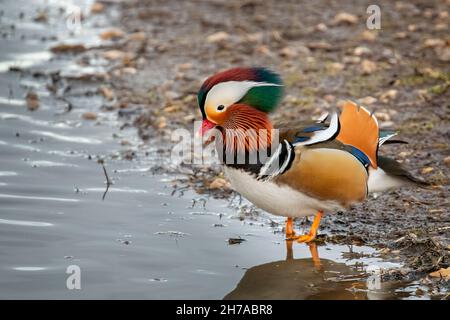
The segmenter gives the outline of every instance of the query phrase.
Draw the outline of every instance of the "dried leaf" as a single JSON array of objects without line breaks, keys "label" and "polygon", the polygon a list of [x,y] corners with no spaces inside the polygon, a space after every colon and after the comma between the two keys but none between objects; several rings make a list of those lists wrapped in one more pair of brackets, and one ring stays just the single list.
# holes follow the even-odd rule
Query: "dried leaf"
[{"label": "dried leaf", "polygon": [[121,30],[116,28],[112,28],[114,29],[106,30],[100,33],[99,37],[103,40],[111,40],[121,38],[126,34]]},{"label": "dried leaf", "polygon": [[86,47],[82,44],[59,44],[54,46],[50,49],[53,53],[57,54],[74,53],[80,53],[86,51]]},{"label": "dried leaf", "polygon": [[216,178],[210,183],[209,188],[212,189],[229,189],[230,187],[230,185],[228,181],[222,178]]},{"label": "dried leaf", "polygon": [[438,278],[450,279],[450,267],[446,268],[441,268],[441,269],[436,271],[429,274],[431,277]]}]

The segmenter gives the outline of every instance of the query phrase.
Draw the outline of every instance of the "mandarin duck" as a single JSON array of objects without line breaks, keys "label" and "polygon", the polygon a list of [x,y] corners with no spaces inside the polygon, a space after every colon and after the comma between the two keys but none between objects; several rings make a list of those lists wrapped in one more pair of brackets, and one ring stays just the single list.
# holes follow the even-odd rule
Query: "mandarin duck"
[{"label": "mandarin duck", "polygon": [[[283,95],[283,84],[279,75],[265,68],[234,68],[216,74],[205,80],[198,93],[198,101],[203,120],[200,133],[204,138],[205,145],[215,140],[216,149],[232,188],[258,207],[272,214],[287,217],[285,230],[287,239],[294,239],[300,242],[309,242],[315,239],[323,213],[332,213],[348,209],[352,204],[366,200],[369,192],[379,192],[409,184],[424,184],[424,182],[414,177],[395,160],[377,154],[379,147],[395,136],[396,132],[380,131],[377,120],[373,113],[351,101],[344,102],[340,112],[325,115],[316,121],[304,122],[292,121],[276,126],[269,118],[269,114],[279,105]],[[293,217],[315,216],[309,234],[296,235],[293,226]]]}]

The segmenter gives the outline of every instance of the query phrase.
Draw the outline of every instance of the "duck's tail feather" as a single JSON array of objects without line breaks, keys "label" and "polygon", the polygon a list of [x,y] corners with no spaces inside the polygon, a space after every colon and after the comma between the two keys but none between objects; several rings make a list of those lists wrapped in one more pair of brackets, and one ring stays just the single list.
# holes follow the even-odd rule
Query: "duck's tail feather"
[{"label": "duck's tail feather", "polygon": [[400,163],[393,159],[386,157],[382,156],[378,156],[378,169],[369,168],[369,172],[368,187],[369,192],[380,192],[410,184],[411,185],[415,185],[421,187],[427,187],[431,185],[428,182],[413,176],[413,175],[404,168]]}]

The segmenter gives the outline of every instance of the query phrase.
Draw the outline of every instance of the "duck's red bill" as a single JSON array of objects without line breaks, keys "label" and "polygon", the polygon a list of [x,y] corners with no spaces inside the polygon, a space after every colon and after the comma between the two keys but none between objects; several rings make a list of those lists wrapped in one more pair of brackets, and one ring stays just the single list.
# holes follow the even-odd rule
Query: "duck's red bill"
[{"label": "duck's red bill", "polygon": [[208,134],[209,131],[215,127],[216,127],[216,124],[212,122],[207,119],[203,120],[201,128],[199,130],[199,136],[201,136],[203,141],[203,147],[205,147],[209,145],[210,143],[214,141],[214,134]]},{"label": "duck's red bill", "polygon": [[201,136],[205,135],[207,132],[216,126],[216,124],[212,122],[207,119],[204,119],[202,123],[202,125],[199,132]]}]

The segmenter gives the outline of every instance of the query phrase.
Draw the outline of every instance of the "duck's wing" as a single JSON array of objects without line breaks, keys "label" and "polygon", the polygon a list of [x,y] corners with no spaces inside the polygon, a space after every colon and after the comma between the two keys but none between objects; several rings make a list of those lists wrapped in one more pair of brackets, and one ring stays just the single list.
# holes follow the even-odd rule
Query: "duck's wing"
[{"label": "duck's wing", "polygon": [[[260,172],[260,177],[268,178],[272,178],[282,174],[290,168],[295,156],[295,150],[305,147],[325,149],[336,149],[351,154],[366,167],[370,165],[376,169],[376,156],[378,148],[378,125],[374,116],[365,109],[350,102],[343,106],[343,110],[340,115],[336,112],[332,113],[329,117],[321,117],[320,121],[312,122],[304,122],[300,123],[295,127],[292,126],[279,129],[279,139],[278,147],[262,168]],[[328,123],[325,122],[326,118],[330,119]]]},{"label": "duck's wing", "polygon": [[358,202],[364,200],[367,195],[367,190],[368,172],[366,168],[369,162],[367,156],[364,161],[360,161],[351,151],[348,147],[338,141],[329,141],[327,142],[320,142],[310,146],[296,146],[294,149],[295,157],[287,170],[273,179],[278,185],[285,185],[310,197],[317,200],[334,201],[342,205],[346,206],[354,202]]},{"label": "duck's wing", "polygon": [[[272,164],[282,163],[283,170],[269,170],[272,174],[272,179],[286,172],[292,165],[296,154],[295,149],[304,146],[310,149],[331,149],[344,151],[350,154],[360,162],[369,171],[368,192],[382,191],[408,183],[422,186],[427,185],[425,181],[415,178],[399,163],[393,159],[377,155],[379,147],[385,143],[407,143],[401,140],[389,140],[398,134],[394,131],[378,130],[378,124],[373,114],[350,101],[343,105],[343,110],[339,117],[327,115],[323,116],[317,121],[289,122],[279,127],[279,136],[283,146],[273,160]],[[327,154],[333,154],[330,150]],[[288,152],[291,147],[292,151]]]},{"label": "duck's wing", "polygon": [[[302,122],[295,126],[285,127],[279,130],[279,141],[277,149],[273,152],[270,158],[259,171],[259,179],[272,179],[284,175],[290,176],[289,171],[297,170],[293,167],[299,165],[299,158],[301,158],[303,153],[311,149],[318,149],[313,152],[308,153],[312,158],[317,157],[322,158],[316,163],[332,162],[332,157],[341,160],[345,158],[345,161],[355,162],[357,166],[366,166],[370,165],[370,160],[366,154],[353,146],[344,144],[337,139],[340,132],[340,117],[336,111],[330,117],[329,123],[324,122],[325,119],[315,122]],[[309,170],[315,166],[308,165]]]}]

